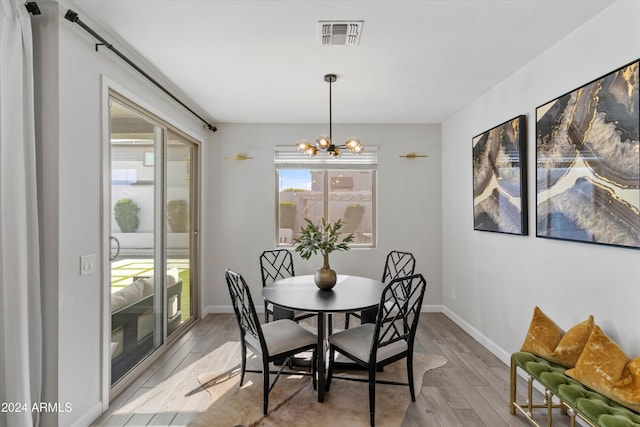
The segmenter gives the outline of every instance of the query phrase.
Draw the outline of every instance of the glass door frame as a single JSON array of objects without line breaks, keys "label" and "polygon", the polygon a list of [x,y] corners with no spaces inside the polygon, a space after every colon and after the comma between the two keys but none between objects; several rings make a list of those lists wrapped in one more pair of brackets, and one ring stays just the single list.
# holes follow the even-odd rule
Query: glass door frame
[{"label": "glass door frame", "polygon": [[[158,117],[128,97],[105,85],[105,112],[103,116],[105,133],[103,148],[102,220],[103,266],[102,272],[103,294],[103,326],[102,401],[103,411],[107,409],[111,401],[121,393],[132,381],[137,374],[145,369],[166,350],[168,346],[182,336],[195,322],[200,316],[199,309],[199,263],[200,245],[199,241],[200,217],[200,142],[174,126]],[[167,288],[163,285],[161,314],[156,316],[156,326],[160,332],[155,337],[157,348],[116,384],[111,385],[111,354],[110,350],[111,332],[110,288],[111,284],[110,240],[111,226],[111,106],[112,100],[135,112],[162,129],[162,143],[154,148],[154,157],[163,159],[163,165],[155,174],[155,179],[161,182],[154,191],[159,201],[154,202],[156,206],[163,206],[164,210],[154,209],[154,223],[161,227],[154,231],[154,264],[159,271],[166,271],[167,249],[167,221],[166,217],[167,177],[167,140],[170,132],[184,138],[190,150],[189,218],[191,224],[188,237],[189,249],[190,300],[181,303],[191,305],[190,317],[184,320],[177,329],[167,336]],[[156,289],[164,283],[164,280],[155,280],[154,286]]]}]

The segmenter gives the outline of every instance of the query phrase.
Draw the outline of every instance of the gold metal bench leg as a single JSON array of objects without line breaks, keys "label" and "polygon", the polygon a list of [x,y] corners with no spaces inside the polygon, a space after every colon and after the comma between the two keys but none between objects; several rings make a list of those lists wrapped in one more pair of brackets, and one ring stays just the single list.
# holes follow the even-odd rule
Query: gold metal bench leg
[{"label": "gold metal bench leg", "polygon": [[[511,363],[510,376],[510,413],[513,415],[520,413],[528,419],[532,426],[539,427],[541,426],[535,420],[533,416],[533,409],[542,409],[547,408],[550,414],[551,410],[549,407],[550,403],[547,402],[534,404],[533,401],[533,377],[528,375],[527,393],[528,397],[527,402],[519,403],[516,401],[517,397],[517,366],[512,359]],[[550,421],[547,422],[547,427],[551,426]]]},{"label": "gold metal bench leg", "polygon": [[547,406],[547,427],[552,427],[552,407],[553,395],[550,390],[546,389],[545,390],[545,398]]},{"label": "gold metal bench leg", "polygon": [[511,361],[510,384],[510,413],[515,416],[516,410],[515,406],[516,398],[517,374],[517,367],[513,360]]},{"label": "gold metal bench leg", "polygon": [[576,423],[575,419],[576,417],[576,411],[569,407],[567,412],[570,418],[570,427],[575,427]]},{"label": "gold metal bench leg", "polygon": [[527,401],[528,405],[528,409],[529,415],[533,415],[533,378],[530,374],[528,377],[528,389],[527,391],[528,395],[528,399]]}]

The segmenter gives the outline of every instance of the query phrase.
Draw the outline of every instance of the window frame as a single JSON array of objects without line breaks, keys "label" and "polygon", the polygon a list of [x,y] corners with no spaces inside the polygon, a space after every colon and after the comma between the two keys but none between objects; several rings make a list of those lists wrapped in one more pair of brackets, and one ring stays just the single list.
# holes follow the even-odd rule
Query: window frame
[{"label": "window frame", "polygon": [[361,243],[353,242],[349,244],[351,249],[375,249],[377,245],[377,157],[378,149],[374,146],[367,146],[366,154],[355,155],[349,152],[344,153],[337,157],[332,157],[322,152],[311,158],[306,153],[300,153],[293,147],[274,147],[275,210],[274,221],[274,247],[279,248],[292,248],[293,244],[280,242],[280,171],[293,169],[315,171],[322,171],[323,183],[322,197],[323,207],[323,217],[327,218],[331,202],[330,198],[331,188],[330,178],[333,173],[341,171],[371,171],[371,241],[367,243]]}]

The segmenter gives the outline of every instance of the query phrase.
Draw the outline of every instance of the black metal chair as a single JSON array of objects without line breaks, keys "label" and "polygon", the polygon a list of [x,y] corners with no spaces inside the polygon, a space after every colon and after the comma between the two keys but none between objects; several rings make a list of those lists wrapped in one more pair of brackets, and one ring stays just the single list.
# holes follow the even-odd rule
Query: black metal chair
[{"label": "black metal chair", "polygon": [[[395,278],[384,289],[379,306],[375,324],[367,323],[332,334],[329,338],[329,366],[326,387],[328,391],[332,380],[336,351],[347,357],[368,371],[370,418],[370,424],[374,427],[375,417],[375,395],[376,373],[379,368],[402,359],[406,357],[408,383],[385,381],[383,384],[404,385],[409,387],[411,398],[415,402],[415,395],[413,375],[413,354],[415,335],[426,286],[426,281],[420,273],[406,277]],[[363,381],[359,379],[341,377],[340,379]]]},{"label": "black metal chair", "polygon": [[[289,277],[295,276],[295,273],[292,254],[288,249],[277,249],[264,251],[259,258],[261,270],[262,285],[263,287],[277,280]],[[278,312],[278,318],[288,318],[297,322],[304,319],[318,315],[316,313],[296,312],[277,307],[276,309]],[[269,322],[269,314],[273,320],[274,307],[265,301],[264,303],[265,311],[265,322]]]},{"label": "black metal chair", "polygon": [[[263,373],[263,412],[266,416],[268,409],[268,395],[275,385],[280,375],[288,364],[286,361],[278,371],[269,371],[269,364],[275,360],[284,358],[287,360],[294,355],[309,350],[313,351],[311,367],[311,373],[296,371],[295,375],[312,375],[314,391],[317,387],[316,378],[316,364],[317,336],[296,323],[289,319],[282,319],[261,325],[248,287],[243,277],[234,271],[227,269],[225,273],[225,277],[240,331],[241,352],[242,356],[240,386],[243,385],[245,372]],[[256,355],[261,357],[262,363],[262,371],[246,370],[246,350],[247,346]],[[270,384],[270,373],[276,374],[274,381]]]},{"label": "black metal chair", "polygon": [[[416,262],[413,253],[393,250],[387,254],[381,282],[387,284],[395,278],[414,275]],[[352,312],[345,315],[345,329],[348,329],[350,315],[360,319],[362,323],[374,323],[377,313],[378,308],[373,308],[368,310],[364,310],[359,313]]]}]

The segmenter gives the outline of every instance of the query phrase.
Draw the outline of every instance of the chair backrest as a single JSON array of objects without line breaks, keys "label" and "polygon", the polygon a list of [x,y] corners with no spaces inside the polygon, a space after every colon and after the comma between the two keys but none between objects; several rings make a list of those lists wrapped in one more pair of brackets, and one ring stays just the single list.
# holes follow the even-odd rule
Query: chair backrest
[{"label": "chair backrest", "polygon": [[399,277],[405,277],[413,275],[415,271],[415,259],[412,253],[408,252],[396,251],[395,250],[390,252],[387,256],[383,273],[382,282],[385,283],[389,283],[390,281]]},{"label": "chair backrest", "polygon": [[277,280],[284,278],[295,276],[292,253],[288,249],[266,250],[259,257],[261,269],[262,286],[265,286]]},{"label": "chair backrest", "polygon": [[244,340],[246,335],[248,334],[258,341],[262,348],[266,348],[264,338],[256,310],[248,287],[244,278],[239,274],[229,269],[225,270],[225,277],[241,334],[241,339]]},{"label": "chair backrest", "polygon": [[426,281],[422,274],[411,275],[411,276],[395,278],[384,288],[379,306],[371,352],[374,361],[378,349],[401,340],[406,342],[410,351],[412,348],[426,286]]}]

